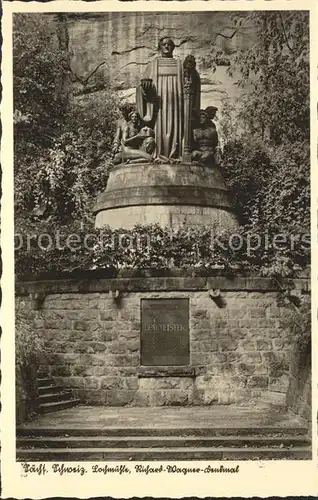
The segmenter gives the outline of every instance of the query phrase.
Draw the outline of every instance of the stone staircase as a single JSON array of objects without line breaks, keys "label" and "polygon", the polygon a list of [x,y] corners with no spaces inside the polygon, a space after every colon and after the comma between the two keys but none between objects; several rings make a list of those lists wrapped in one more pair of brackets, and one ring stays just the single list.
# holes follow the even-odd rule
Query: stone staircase
[{"label": "stone staircase", "polygon": [[62,387],[57,385],[52,378],[37,378],[37,383],[39,403],[38,408],[40,413],[44,414],[45,413],[53,412],[70,408],[78,404],[81,400],[73,398],[71,390],[66,390]]},{"label": "stone staircase", "polygon": [[[307,429],[302,427],[226,428],[155,428],[135,427],[81,428],[77,427],[41,428],[29,424],[28,427],[20,427],[17,432],[17,461],[80,461],[89,460],[93,461],[144,460],[262,460],[281,460],[285,459],[300,460],[312,459],[311,444]],[[70,400],[66,399],[62,404],[69,404]],[[51,400],[50,405],[57,402]]]}]

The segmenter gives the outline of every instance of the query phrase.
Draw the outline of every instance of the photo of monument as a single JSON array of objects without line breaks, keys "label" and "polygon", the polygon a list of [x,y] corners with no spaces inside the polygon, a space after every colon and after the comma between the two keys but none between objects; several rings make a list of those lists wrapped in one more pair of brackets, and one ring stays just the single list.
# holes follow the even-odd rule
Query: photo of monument
[{"label": "photo of monument", "polygon": [[309,12],[305,11],[268,11],[15,13],[13,22],[16,362],[16,460],[22,462],[129,461],[170,461],[312,460],[311,433],[310,166]]}]

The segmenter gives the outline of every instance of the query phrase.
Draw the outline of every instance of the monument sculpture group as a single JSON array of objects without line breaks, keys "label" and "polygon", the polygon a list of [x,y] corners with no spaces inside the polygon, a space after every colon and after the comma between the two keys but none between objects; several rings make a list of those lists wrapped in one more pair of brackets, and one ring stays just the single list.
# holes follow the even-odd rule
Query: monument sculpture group
[{"label": "monument sculpture group", "polygon": [[216,128],[211,119],[215,116],[217,108],[211,107],[206,110],[200,110],[200,90],[201,86],[200,77],[196,69],[196,63],[193,55],[188,55],[183,62],[173,57],[175,45],[172,39],[164,38],[159,41],[160,56],[147,64],[145,74],[136,90],[136,105],[127,110],[127,105],[121,110],[126,124],[119,123],[114,144],[114,164],[138,160],[161,162],[188,162],[192,160],[212,165],[218,141]]},{"label": "monument sculpture group", "polygon": [[136,104],[125,104],[121,109],[123,118],[118,124],[113,147],[113,159],[114,167],[110,173],[106,190],[99,197],[95,206],[96,226],[109,225],[114,228],[119,227],[130,228],[137,224],[145,224],[156,223],[173,226],[214,225],[229,227],[236,226],[236,221],[216,158],[218,143],[218,135],[213,119],[218,109],[212,105],[204,109],[200,109],[201,82],[194,55],[190,54],[183,61],[173,56],[175,44],[171,38],[164,37],[159,40],[158,48],[160,55],[147,63],[145,73],[136,89]]}]

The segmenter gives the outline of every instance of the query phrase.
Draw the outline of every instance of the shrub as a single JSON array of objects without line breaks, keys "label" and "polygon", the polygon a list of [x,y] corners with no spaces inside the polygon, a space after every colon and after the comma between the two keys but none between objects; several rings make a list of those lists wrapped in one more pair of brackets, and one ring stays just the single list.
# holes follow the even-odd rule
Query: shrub
[{"label": "shrub", "polygon": [[286,233],[293,228],[298,230],[303,229],[309,230],[310,224],[310,152],[309,143],[305,141],[292,144],[283,144],[278,146],[258,141],[250,136],[249,140],[240,138],[229,141],[225,145],[222,160],[222,165],[226,183],[232,195],[238,213],[243,223],[252,226],[261,226],[272,231],[277,228]]},{"label": "shrub", "polygon": [[[137,226],[130,230],[113,230],[108,227],[96,229],[78,222],[64,227],[50,222],[34,223],[15,228],[19,233],[17,240],[19,247],[16,251],[16,272],[18,277],[34,277],[50,273],[72,272],[76,270],[107,269],[115,273],[122,269],[167,269],[174,267],[181,269],[194,268],[205,273],[214,272],[216,268],[222,269],[224,273],[231,274],[238,272],[256,272],[263,275],[284,276],[293,276],[298,270],[307,266],[309,262],[309,252],[301,237],[295,239],[293,249],[287,240],[279,251],[272,242],[276,232],[267,232],[267,242],[260,239],[258,248],[253,250],[257,239],[264,236],[262,228],[241,226],[233,233],[229,231],[216,232],[212,229],[202,228],[173,230],[169,227],[163,228],[157,225]],[[27,245],[27,234],[34,236],[29,241],[29,249]],[[69,237],[74,243],[69,244]],[[41,235],[45,235],[42,242]]]},{"label": "shrub", "polygon": [[17,421],[20,422],[37,412],[38,403],[37,396],[37,387],[36,382],[37,370],[41,357],[44,352],[44,341],[40,334],[30,326],[30,319],[27,314],[20,309],[17,309],[15,317],[15,341],[16,363],[16,391],[17,413]]}]

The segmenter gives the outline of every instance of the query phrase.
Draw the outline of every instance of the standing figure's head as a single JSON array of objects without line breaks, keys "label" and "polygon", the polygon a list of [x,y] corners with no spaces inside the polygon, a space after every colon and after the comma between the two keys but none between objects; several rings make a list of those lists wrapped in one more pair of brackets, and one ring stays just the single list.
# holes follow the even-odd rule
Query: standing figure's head
[{"label": "standing figure's head", "polygon": [[164,37],[160,39],[158,45],[158,49],[160,50],[162,58],[163,57],[172,57],[173,51],[175,47],[175,44],[173,40],[169,37]]}]

